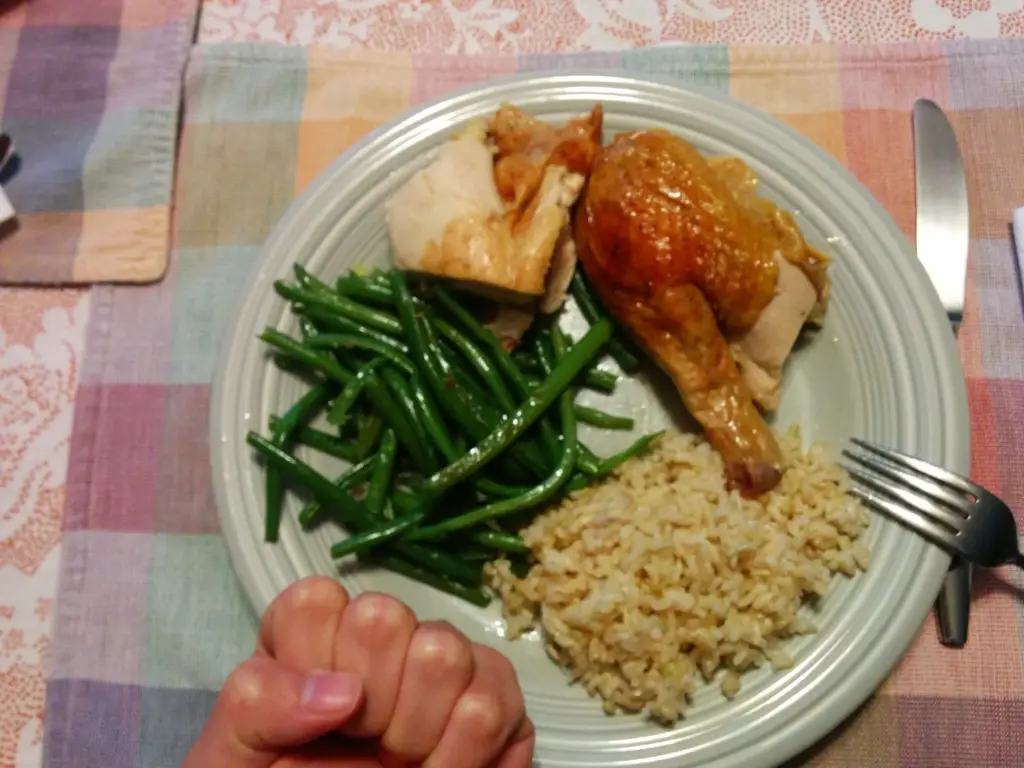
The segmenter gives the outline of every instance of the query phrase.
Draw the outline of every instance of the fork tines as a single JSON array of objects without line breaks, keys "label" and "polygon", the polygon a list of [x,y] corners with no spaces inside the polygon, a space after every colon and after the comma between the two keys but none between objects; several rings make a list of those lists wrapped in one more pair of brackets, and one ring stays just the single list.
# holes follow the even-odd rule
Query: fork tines
[{"label": "fork tines", "polygon": [[965,527],[970,510],[980,495],[980,488],[959,476],[904,453],[880,447],[854,438],[852,443],[858,447],[858,451],[844,450],[842,454],[854,464],[844,467],[855,482],[850,491],[866,503],[946,548],[953,548],[955,538]]}]

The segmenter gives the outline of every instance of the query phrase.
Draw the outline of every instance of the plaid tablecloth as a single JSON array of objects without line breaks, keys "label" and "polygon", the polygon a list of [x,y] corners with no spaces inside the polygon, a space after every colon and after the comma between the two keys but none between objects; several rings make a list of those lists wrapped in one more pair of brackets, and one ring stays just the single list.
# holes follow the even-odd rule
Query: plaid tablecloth
[{"label": "plaid tablecloth", "polygon": [[[1024,475],[1016,464],[1024,449],[1024,326],[1019,279],[1008,240],[1010,210],[1024,201],[1024,41],[919,46],[786,49],[695,47],[572,56],[462,57],[349,54],[254,46],[200,46],[189,65],[171,266],[165,281],[151,287],[95,287],[70,452],[59,593],[46,707],[46,766],[177,766],[198,731],[227,672],[253,648],[255,622],[232,573],[218,529],[207,457],[207,407],[217,349],[232,307],[270,229],[295,195],[338,153],[384,119],[453,87],[517,71],[565,67],[614,68],[656,73],[732,95],[775,114],[832,152],[869,186],[910,236],[914,209],[910,106],[917,96],[930,96],[949,110],[965,155],[972,208],[972,248],[965,315],[960,341],[970,392],[975,478],[1024,513]],[[939,647],[931,621],[889,681],[845,728],[800,761],[822,766],[1024,766],[1024,611],[1018,574],[979,574],[970,645],[960,652]]]},{"label": "plaid tablecloth", "polygon": [[85,283],[99,281],[149,282],[160,278],[166,268],[171,220],[171,192],[176,148],[182,74],[196,24],[198,0],[35,0],[0,2],[0,128],[13,137],[17,151],[16,170],[6,169],[2,182],[18,214],[15,231],[0,230],[0,283]]}]

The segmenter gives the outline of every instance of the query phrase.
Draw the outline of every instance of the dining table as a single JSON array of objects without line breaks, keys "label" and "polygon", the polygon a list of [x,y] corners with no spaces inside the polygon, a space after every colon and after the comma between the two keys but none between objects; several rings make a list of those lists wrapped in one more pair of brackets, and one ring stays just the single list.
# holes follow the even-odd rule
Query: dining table
[{"label": "dining table", "polygon": [[[213,497],[207,433],[211,380],[234,305],[277,218],[327,164],[379,124],[452,89],[519,72],[564,69],[650,73],[726,94],[770,113],[816,142],[857,175],[913,240],[914,180],[910,111],[917,97],[930,97],[947,111],[963,152],[971,211],[970,258],[959,346],[969,398],[972,477],[1024,517],[1024,287],[1011,233],[1011,211],[1024,205],[1024,0],[200,0],[38,0],[0,3],[0,128],[14,139],[16,159],[0,173],[18,225],[0,229],[0,768],[177,766],[200,729],[228,672],[252,651],[257,623],[227,559]],[[1024,766],[1024,576],[1000,568],[975,574],[969,642],[961,650],[940,645],[933,616],[882,687],[829,737],[793,761],[794,766]]]}]

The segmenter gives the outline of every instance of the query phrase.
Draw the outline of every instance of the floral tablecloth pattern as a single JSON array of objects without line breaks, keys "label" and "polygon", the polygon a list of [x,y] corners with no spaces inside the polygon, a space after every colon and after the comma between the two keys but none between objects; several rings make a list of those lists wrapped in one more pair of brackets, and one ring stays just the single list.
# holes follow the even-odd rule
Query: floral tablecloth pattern
[{"label": "floral tablecloth pattern", "polygon": [[[670,42],[795,44],[819,41],[867,43],[1024,36],[1024,0],[519,0],[204,0],[199,36],[202,42],[259,41],[428,53],[527,52],[633,48]],[[91,319],[93,290],[87,288],[59,289],[0,288],[0,768],[40,766],[45,683],[58,565],[70,435],[87,322]],[[1020,365],[1022,350],[1007,350]],[[0,5],[0,34],[3,24],[4,3]]]},{"label": "floral tablecloth pattern", "polygon": [[200,34],[203,42],[254,41],[425,52],[476,53],[523,53],[634,48],[672,42],[798,44],[816,42],[865,43],[1018,36],[1024,34],[1024,0],[206,0]]}]

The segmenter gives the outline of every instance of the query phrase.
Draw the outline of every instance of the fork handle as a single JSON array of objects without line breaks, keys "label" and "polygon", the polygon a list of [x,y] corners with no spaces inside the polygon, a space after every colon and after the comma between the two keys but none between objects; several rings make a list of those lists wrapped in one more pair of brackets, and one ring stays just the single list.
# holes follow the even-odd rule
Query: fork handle
[{"label": "fork handle", "polygon": [[945,576],[942,589],[939,594],[936,606],[936,610],[939,622],[940,640],[944,645],[960,648],[966,644],[968,631],[971,587],[971,565],[959,558],[955,558]]}]

